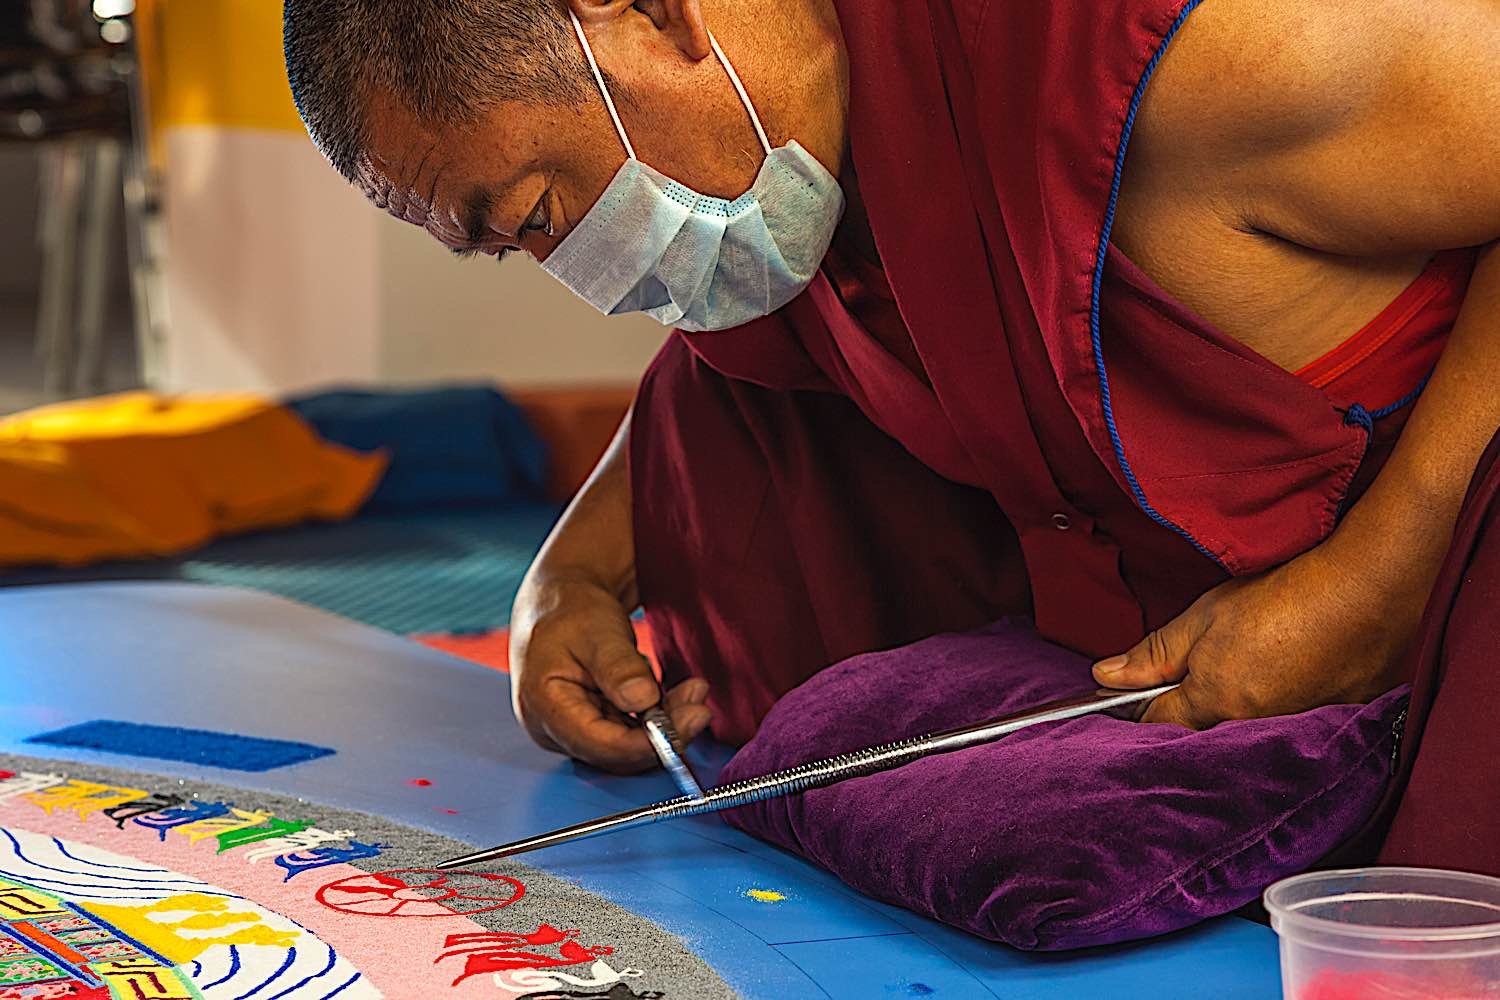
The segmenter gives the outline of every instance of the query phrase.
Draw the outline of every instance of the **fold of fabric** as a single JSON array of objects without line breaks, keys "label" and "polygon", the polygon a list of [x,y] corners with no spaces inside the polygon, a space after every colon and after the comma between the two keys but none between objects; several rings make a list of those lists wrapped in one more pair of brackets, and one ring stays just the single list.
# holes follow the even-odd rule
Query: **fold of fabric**
[{"label": "fold of fabric", "polygon": [[[1020,949],[1056,950],[1102,945],[1169,932],[1242,907],[1277,879],[1307,870],[1358,830],[1373,812],[1390,779],[1398,723],[1409,693],[1404,687],[1365,705],[1332,705],[1294,716],[1226,723],[1204,732],[1095,716],[1036,726],[983,746],[928,757],[901,768],[745,807],[727,814],[730,823],[820,864],[860,891]],[[1005,621],[975,631],[940,636],[899,649],[858,656],[824,671],[782,699],[720,777],[727,783],[873,745],[984,721],[1093,689],[1089,660],[1042,640],[1025,623]]]},{"label": "fold of fabric", "polygon": [[220,536],[314,520],[339,520],[353,515],[375,489],[387,464],[383,454],[364,454],[322,441],[295,413],[254,395],[172,398],[141,391],[44,407],[0,420],[0,565],[78,565],[107,559],[161,556],[187,551]]}]

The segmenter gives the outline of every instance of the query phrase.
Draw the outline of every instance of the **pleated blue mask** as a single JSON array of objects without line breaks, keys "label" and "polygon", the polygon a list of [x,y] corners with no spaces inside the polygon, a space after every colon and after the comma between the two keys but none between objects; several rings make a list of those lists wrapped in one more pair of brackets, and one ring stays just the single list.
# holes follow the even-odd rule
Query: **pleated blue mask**
[{"label": "pleated blue mask", "polygon": [[733,201],[702,195],[638,160],[577,16],[573,25],[628,157],[598,201],[546,259],[543,268],[604,314],[646,313],[664,324],[693,332],[728,329],[772,313],[800,294],[810,284],[827,251],[844,208],[844,195],[835,177],[795,140],[773,149],[739,77],[711,33],[711,45],[746,108],[766,155],[752,188]]}]

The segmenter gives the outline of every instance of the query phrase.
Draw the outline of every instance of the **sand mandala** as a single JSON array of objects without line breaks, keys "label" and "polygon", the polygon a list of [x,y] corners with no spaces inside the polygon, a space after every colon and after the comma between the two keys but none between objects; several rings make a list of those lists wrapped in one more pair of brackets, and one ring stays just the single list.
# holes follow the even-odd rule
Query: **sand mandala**
[{"label": "sand mandala", "polygon": [[729,998],[734,993],[678,939],[654,924],[555,876],[516,864],[502,872],[431,872],[420,865],[464,852],[469,845],[388,821],[272,795],[125,771],[0,755],[0,1000],[79,998],[99,1000],[367,1000],[371,998],[486,997],[507,1000]]}]

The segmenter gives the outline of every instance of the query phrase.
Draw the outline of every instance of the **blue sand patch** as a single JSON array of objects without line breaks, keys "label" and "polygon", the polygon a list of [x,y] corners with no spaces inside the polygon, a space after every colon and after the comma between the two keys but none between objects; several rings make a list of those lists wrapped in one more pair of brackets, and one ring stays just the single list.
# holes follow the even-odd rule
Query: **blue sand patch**
[{"label": "blue sand patch", "polygon": [[96,720],[28,738],[25,742],[55,746],[87,749],[132,756],[174,761],[248,772],[263,772],[332,755],[334,750],[305,743],[250,737],[210,731],[105,720]]}]

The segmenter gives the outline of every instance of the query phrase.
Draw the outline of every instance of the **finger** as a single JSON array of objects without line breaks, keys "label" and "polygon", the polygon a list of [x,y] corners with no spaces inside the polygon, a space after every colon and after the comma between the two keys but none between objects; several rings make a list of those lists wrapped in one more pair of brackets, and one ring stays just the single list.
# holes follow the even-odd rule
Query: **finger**
[{"label": "finger", "polygon": [[638,773],[656,766],[657,758],[644,731],[613,712],[597,693],[580,683],[556,677],[549,679],[547,695],[539,700],[538,706],[547,734],[570,756],[598,767],[618,773]]},{"label": "finger", "polygon": [[1146,723],[1175,725],[1194,730],[1209,728],[1212,722],[1202,718],[1200,713],[1193,706],[1190,693],[1181,688],[1160,696],[1152,701],[1141,721]]},{"label": "finger", "polygon": [[705,730],[711,722],[714,713],[705,704],[709,691],[709,686],[705,680],[695,678],[684,682],[669,691],[663,703],[683,744],[689,743]]},{"label": "finger", "polygon": [[596,634],[590,657],[582,663],[607,699],[620,710],[628,713],[639,712],[657,705],[663,694],[648,661],[636,648],[633,634],[627,621],[621,619],[618,629],[605,629]]},{"label": "finger", "polygon": [[562,754],[568,753],[565,747],[551,735],[546,720],[548,712],[546,703],[548,686],[544,684],[522,682],[514,685],[512,702],[514,714],[533,741],[544,750]]},{"label": "finger", "polygon": [[1143,688],[1182,680],[1187,674],[1186,664],[1193,637],[1193,627],[1180,618],[1150,634],[1127,653],[1096,663],[1094,667],[1095,680],[1107,687],[1125,689]]},{"label": "finger", "polygon": [[672,713],[673,724],[684,743],[690,742],[709,728],[713,718],[712,710],[705,705],[692,705]]},{"label": "finger", "polygon": [[565,754],[564,749],[549,736],[544,727],[538,726],[534,728],[527,725],[526,731],[536,745],[549,752],[560,754]]},{"label": "finger", "polygon": [[511,698],[513,715],[536,744],[545,750],[557,753],[564,753],[562,747],[550,737],[541,721],[538,713],[532,710],[531,703],[532,699],[528,689],[534,686],[528,683],[525,676],[512,675]]},{"label": "finger", "polygon": [[710,690],[708,682],[701,678],[692,678],[677,685],[668,692],[666,702],[668,709],[694,704],[702,705],[706,700]]},{"label": "finger", "polygon": [[690,742],[707,729],[713,718],[713,713],[703,700],[685,698],[680,688],[669,694],[666,705],[674,727],[684,743]]}]

